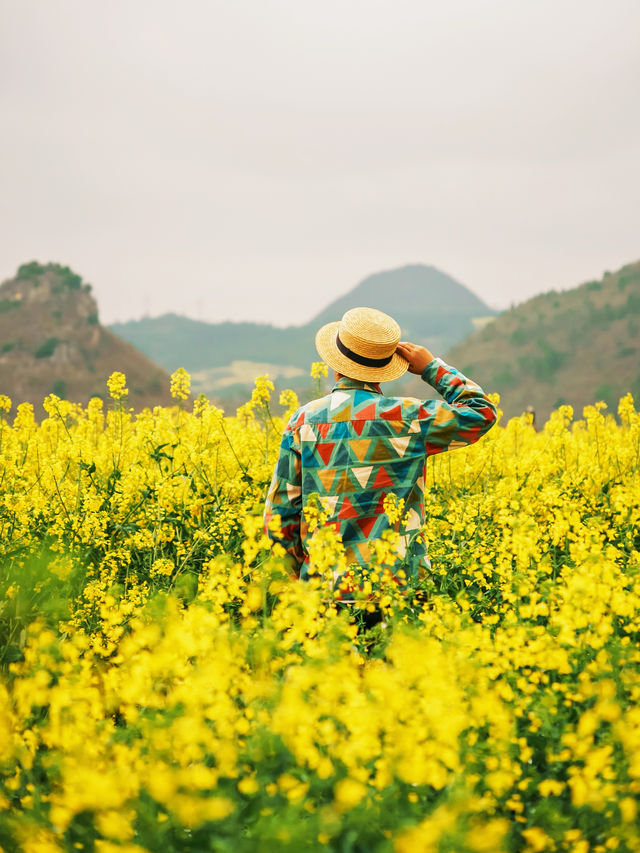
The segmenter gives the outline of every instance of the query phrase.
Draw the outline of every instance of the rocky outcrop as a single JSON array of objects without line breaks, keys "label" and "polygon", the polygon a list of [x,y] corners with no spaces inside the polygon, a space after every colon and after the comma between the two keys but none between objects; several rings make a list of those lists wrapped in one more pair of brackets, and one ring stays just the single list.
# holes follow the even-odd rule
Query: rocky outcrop
[{"label": "rocky outcrop", "polygon": [[0,285],[0,394],[7,394],[15,404],[28,400],[39,408],[42,401],[50,392],[84,404],[93,396],[107,397],[106,380],[112,371],[119,370],[126,374],[130,391],[129,402],[137,408],[169,402],[169,378],[166,372],[133,347],[100,325],[98,307],[90,286],[68,268],[57,264],[41,264],[34,262],[20,267],[16,276]]}]

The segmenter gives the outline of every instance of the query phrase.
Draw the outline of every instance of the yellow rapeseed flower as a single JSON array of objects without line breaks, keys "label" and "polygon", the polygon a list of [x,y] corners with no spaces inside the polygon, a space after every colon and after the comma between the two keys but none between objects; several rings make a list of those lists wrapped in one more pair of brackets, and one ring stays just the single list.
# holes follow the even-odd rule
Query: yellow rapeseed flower
[{"label": "yellow rapeseed flower", "polygon": [[352,808],[359,804],[366,795],[367,789],[365,785],[360,781],[351,777],[347,777],[337,782],[334,789],[334,796],[336,805],[339,810],[347,810]]},{"label": "yellow rapeseed flower", "polygon": [[126,377],[122,372],[116,371],[109,376],[107,383],[108,388],[111,398],[115,401],[120,400],[128,395],[128,390],[126,386]]},{"label": "yellow rapeseed flower", "polygon": [[170,392],[172,398],[178,400],[185,400],[189,398],[191,387],[191,378],[189,373],[184,368],[180,367],[171,375]]},{"label": "yellow rapeseed flower", "polygon": [[328,365],[321,361],[311,363],[310,374],[311,378],[319,380],[328,376]]}]

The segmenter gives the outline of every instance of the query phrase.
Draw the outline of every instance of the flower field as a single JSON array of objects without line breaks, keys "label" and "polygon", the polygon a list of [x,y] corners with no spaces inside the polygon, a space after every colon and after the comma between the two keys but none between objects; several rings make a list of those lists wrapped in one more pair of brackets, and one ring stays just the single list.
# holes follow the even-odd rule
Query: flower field
[{"label": "flower field", "polygon": [[[0,421],[0,849],[30,853],[82,850],[102,853],[318,851],[424,853],[452,851],[640,851],[640,419],[630,396],[621,400],[617,420],[597,403],[574,420],[569,406],[558,409],[538,433],[524,417],[496,426],[476,445],[429,458],[426,468],[426,509],[431,571],[405,591],[389,581],[394,538],[379,543],[361,606],[382,605],[386,620],[365,633],[332,603],[331,569],[343,558],[316,508],[317,577],[309,584],[297,581],[262,532],[262,509],[285,421],[298,405],[291,391],[272,402],[269,380],[260,378],[250,401],[230,417],[200,398],[187,407],[188,376],[180,370],[171,381],[175,407],[129,412],[123,375],[110,377],[111,405],[93,399],[85,409],[52,396],[44,402],[48,417],[38,424],[26,403]],[[390,497],[387,512],[402,514]],[[0,397],[5,416],[12,403]]]}]

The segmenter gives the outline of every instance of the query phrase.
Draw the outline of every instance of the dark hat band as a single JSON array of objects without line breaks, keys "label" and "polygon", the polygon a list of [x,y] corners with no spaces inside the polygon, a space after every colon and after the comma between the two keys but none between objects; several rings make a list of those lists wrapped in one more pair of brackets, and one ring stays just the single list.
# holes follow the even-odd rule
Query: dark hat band
[{"label": "dark hat band", "polygon": [[390,363],[393,357],[393,352],[390,356],[380,359],[375,359],[366,357],[356,353],[344,345],[337,333],[336,338],[336,345],[340,352],[351,360],[363,366],[372,367],[383,367]]}]

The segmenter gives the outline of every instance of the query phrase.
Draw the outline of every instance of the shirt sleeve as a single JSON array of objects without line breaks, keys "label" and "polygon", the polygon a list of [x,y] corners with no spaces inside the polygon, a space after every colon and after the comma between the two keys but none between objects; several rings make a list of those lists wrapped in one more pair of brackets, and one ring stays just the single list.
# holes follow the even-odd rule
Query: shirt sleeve
[{"label": "shirt sleeve", "polygon": [[[290,557],[294,570],[298,570],[305,556],[302,548],[300,526],[302,507],[301,468],[301,448],[297,429],[292,428],[293,418],[287,426],[282,437],[279,453],[265,505],[264,520],[266,534],[272,542],[280,544]],[[279,534],[269,529],[269,525],[274,516],[280,516],[280,530]]]},{"label": "shirt sleeve", "polygon": [[457,369],[436,358],[427,365],[422,374],[423,380],[430,384],[443,397],[445,401],[427,400],[420,406],[420,419],[427,455],[431,455],[474,443],[494,425],[497,414],[495,406],[481,388]]}]

